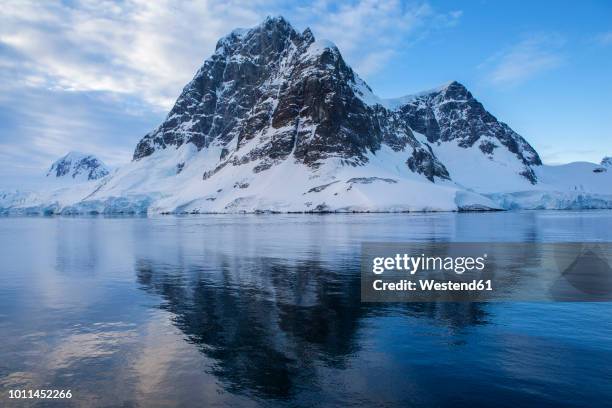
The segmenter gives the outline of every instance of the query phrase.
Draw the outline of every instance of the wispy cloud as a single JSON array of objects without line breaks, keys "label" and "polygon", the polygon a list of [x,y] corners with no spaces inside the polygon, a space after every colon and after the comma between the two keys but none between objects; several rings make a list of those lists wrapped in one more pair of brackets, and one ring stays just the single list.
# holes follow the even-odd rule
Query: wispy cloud
[{"label": "wispy cloud", "polygon": [[486,78],[491,84],[498,85],[509,86],[520,84],[537,76],[542,73],[558,67],[564,62],[563,47],[564,41],[561,36],[553,34],[540,34],[527,37],[514,45],[496,54],[479,66],[487,71]]},{"label": "wispy cloud", "polygon": [[612,31],[608,31],[600,34],[595,37],[595,41],[601,45],[605,46],[609,46],[612,45]]},{"label": "wispy cloud", "polygon": [[[462,16],[462,11],[438,12],[427,2],[407,4],[398,0],[363,0],[337,6],[336,2],[320,1],[302,8],[302,12],[297,17],[307,25],[311,25],[317,37],[333,40],[357,72],[366,76],[379,71],[398,52],[407,48],[410,43],[422,38],[431,31],[456,25]],[[309,16],[307,20],[300,19],[300,15]]]},{"label": "wispy cloud", "polygon": [[260,12],[254,7],[261,3],[237,4],[231,0],[222,2],[202,1],[187,1],[183,2],[132,0],[120,2],[82,0],[71,3],[8,0],[0,17],[0,44],[10,49],[21,58],[23,84],[74,91],[103,91],[136,95],[154,106],[167,108],[201,63],[205,55],[213,49],[218,37],[226,33],[231,25],[252,25],[258,21]]},{"label": "wispy cloud", "polygon": [[455,25],[462,12],[438,13],[426,2],[408,6],[398,0],[362,0],[338,6],[335,2],[317,1],[305,6],[286,8],[278,0],[236,1],[169,1],[127,0],[123,2],[80,0],[70,3],[8,0],[0,17],[0,46],[10,49],[14,56],[1,58],[0,67],[19,57],[21,85],[62,89],[72,91],[100,91],[136,95],[156,108],[168,109],[182,88],[207,56],[211,54],[218,38],[237,27],[248,27],[259,23],[266,14],[286,14],[289,19],[313,28],[316,36],[333,40],[355,65],[366,74],[379,70],[398,48],[405,46],[405,36],[419,30],[419,36],[427,29]]}]

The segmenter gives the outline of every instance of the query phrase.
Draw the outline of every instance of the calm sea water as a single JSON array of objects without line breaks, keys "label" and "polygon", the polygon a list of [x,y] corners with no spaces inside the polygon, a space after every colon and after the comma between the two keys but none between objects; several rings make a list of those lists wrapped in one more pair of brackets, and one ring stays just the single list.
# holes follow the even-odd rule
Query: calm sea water
[{"label": "calm sea water", "polygon": [[[363,241],[508,241],[517,242],[611,241],[612,212],[517,212],[482,214],[356,215],[265,215],[132,218],[0,218],[0,406],[290,406],[450,406],[604,406],[612,402],[612,303],[362,304],[360,300],[359,248]],[[73,397],[70,401],[9,401],[8,389],[71,389]]]}]

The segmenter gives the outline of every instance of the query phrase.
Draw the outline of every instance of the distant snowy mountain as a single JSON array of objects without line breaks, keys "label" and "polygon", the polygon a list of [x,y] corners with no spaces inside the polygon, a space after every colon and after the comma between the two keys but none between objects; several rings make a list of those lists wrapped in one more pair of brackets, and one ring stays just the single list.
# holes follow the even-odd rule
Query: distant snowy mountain
[{"label": "distant snowy mountain", "polygon": [[19,190],[0,191],[0,214],[54,214],[62,212],[64,208],[87,197],[97,187],[99,182],[111,173],[109,168],[100,160],[93,155],[76,152],[69,153],[55,161],[44,175],[40,176],[39,184],[45,186],[35,191]]},{"label": "distant snowy mountain", "polygon": [[[147,213],[381,211],[444,211],[516,208],[612,208],[612,172],[596,172],[597,164],[577,163],[564,166],[545,166],[527,141],[487,111],[464,86],[455,81],[429,91],[393,99],[380,99],[346,63],[335,44],[316,40],[309,28],[300,34],[284,18],[276,16],[249,30],[236,30],[220,40],[215,51],[185,87],[165,120],[137,144],[131,163],[88,186],[63,190],[50,198],[39,198],[35,205],[22,197],[14,205],[0,200],[4,212],[117,213]],[[72,161],[51,168],[50,174],[75,175]],[[78,176],[91,175],[100,174],[79,170]]]},{"label": "distant snowy mountain", "polygon": [[97,180],[107,176],[110,172],[106,165],[93,155],[76,152],[72,151],[67,154],[53,163],[45,176],[63,180],[70,179],[80,181],[86,181]]}]

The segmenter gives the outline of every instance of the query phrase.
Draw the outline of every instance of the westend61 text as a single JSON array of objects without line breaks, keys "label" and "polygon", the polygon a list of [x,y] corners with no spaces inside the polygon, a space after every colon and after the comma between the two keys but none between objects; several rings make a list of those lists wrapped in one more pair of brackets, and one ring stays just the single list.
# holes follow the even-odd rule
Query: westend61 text
[{"label": "westend61 text", "polygon": [[447,281],[441,282],[431,279],[425,280],[411,281],[405,279],[393,282],[386,282],[382,280],[375,280],[373,283],[374,290],[379,291],[457,291],[492,291],[493,289],[491,280],[473,280],[469,282],[459,282]]}]

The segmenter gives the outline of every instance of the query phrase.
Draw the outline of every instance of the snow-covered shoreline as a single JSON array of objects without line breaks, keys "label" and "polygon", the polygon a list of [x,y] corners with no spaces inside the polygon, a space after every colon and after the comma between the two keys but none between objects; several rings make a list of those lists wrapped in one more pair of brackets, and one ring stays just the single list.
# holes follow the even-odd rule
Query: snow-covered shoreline
[{"label": "snow-covered shoreline", "polygon": [[219,41],[215,53],[207,59],[184,89],[163,122],[138,141],[131,162],[112,172],[92,154],[71,152],[52,164],[39,191],[0,192],[0,214],[18,215],[135,214],[337,213],[485,211],[523,209],[612,209],[612,160],[606,158],[599,164],[581,162],[556,166],[544,165],[535,149],[520,135],[490,113],[462,84],[454,81],[425,92],[388,100],[377,97],[369,86],[345,62],[337,46],[328,41],[316,40],[309,29],[299,34],[284,18],[269,18],[252,29],[235,31]]}]

